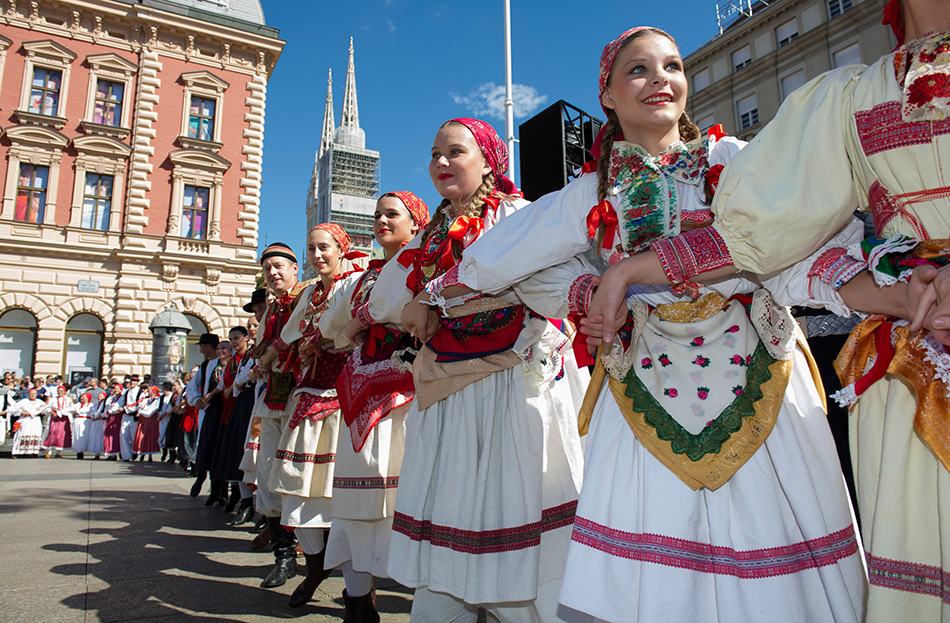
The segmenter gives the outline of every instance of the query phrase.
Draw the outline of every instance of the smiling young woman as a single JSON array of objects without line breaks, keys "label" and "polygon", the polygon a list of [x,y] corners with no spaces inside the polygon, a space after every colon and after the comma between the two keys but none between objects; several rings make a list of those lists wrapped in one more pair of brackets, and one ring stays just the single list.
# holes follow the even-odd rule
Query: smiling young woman
[{"label": "smiling young woman", "polygon": [[448,301],[437,293],[452,284],[459,262],[472,244],[526,205],[513,183],[504,176],[508,155],[505,145],[488,123],[468,118],[448,121],[438,129],[431,149],[430,177],[443,199],[426,229],[385,265],[370,296],[368,311],[373,321],[399,325],[423,342],[413,366],[415,397],[407,416],[406,451],[400,477],[391,538],[388,575],[415,590],[411,619],[418,623],[475,622],[479,606],[501,621],[556,621],[558,592],[582,468],[582,456],[574,418],[575,403],[572,388],[580,384],[577,368],[563,353],[567,338],[546,318],[528,310],[532,296],[511,290],[489,297],[471,293]]},{"label": "smiling young woman", "polygon": [[[724,270],[721,279],[710,286],[672,287],[660,269],[657,285],[636,285],[620,290],[619,337],[600,354],[579,420],[587,434],[584,484],[577,510],[560,600],[564,606],[609,623],[666,621],[861,621],[865,583],[846,491],[820,398],[810,374],[808,348],[799,348],[794,321],[760,284],[734,275],[710,231],[709,197],[714,191],[716,174],[744,145],[731,137],[702,136],[685,114],[687,88],[679,52],[672,36],[655,28],[629,29],[603,49],[600,71],[600,100],[609,119],[600,137],[596,169],[507,219],[469,247],[459,266],[457,281],[468,290],[490,293],[511,289],[545,292],[553,307],[535,310],[552,318],[567,313],[582,326],[603,268],[682,236],[676,257]],[[832,296],[805,277],[807,270],[780,274],[767,286],[804,296]],[[575,334],[575,343],[583,350],[584,336]]]}]

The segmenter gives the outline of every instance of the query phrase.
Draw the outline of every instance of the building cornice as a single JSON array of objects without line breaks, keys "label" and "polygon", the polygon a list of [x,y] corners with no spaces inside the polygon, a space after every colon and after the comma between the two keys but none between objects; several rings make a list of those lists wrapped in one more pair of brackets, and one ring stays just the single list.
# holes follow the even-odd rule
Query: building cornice
[{"label": "building cornice", "polygon": [[[286,43],[279,38],[228,25],[228,18],[219,16],[215,22],[193,16],[207,17],[206,12],[197,9],[180,12],[166,10],[165,3],[136,4],[129,0],[46,0],[41,3],[22,0],[0,0],[0,22],[44,34],[58,36],[121,50],[138,52],[144,47],[153,48],[162,55],[178,58],[194,64],[248,74],[262,73],[270,75]],[[261,27],[261,32],[275,32],[268,27]]]}]

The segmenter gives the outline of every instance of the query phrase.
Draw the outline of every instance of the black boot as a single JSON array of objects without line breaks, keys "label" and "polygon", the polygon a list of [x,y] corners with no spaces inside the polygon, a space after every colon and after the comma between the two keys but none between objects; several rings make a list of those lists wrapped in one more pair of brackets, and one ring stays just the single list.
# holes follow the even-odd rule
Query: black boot
[{"label": "black boot", "polygon": [[82,452],[78,452],[76,455],[76,459],[81,460],[84,458],[84,453]]},{"label": "black boot", "polygon": [[343,623],[380,623],[380,616],[374,605],[374,591],[360,597],[350,597],[344,589],[343,596],[345,610]]},{"label": "black boot", "polygon": [[163,448],[162,453],[160,460],[160,462],[165,462],[168,454],[168,450],[167,448]]},{"label": "black boot", "polygon": [[192,487],[190,493],[190,497],[198,497],[201,491],[203,485],[207,476],[207,471],[202,471],[195,474],[196,478],[195,482]]},{"label": "black boot", "polygon": [[296,575],[296,539],[292,531],[285,530],[280,524],[280,517],[267,517],[268,527],[273,535],[274,542],[273,549],[275,560],[275,566],[261,583],[262,588],[271,588],[281,586]]},{"label": "black boot", "polygon": [[172,464],[176,463],[177,459],[177,450],[176,448],[170,448],[169,459],[168,463]]},{"label": "black boot", "polygon": [[213,506],[214,504],[219,502],[223,494],[222,488],[225,482],[217,480],[211,480],[211,490],[209,495],[204,504],[207,507]]},{"label": "black boot", "polygon": [[324,570],[324,558],[325,548],[319,554],[305,554],[307,572],[307,576],[293,592],[289,600],[288,605],[292,608],[297,608],[303,606],[311,600],[315,592],[324,579],[330,575],[332,570]]},{"label": "black boot", "polygon": [[237,506],[241,499],[240,491],[236,483],[232,482],[231,485],[231,491],[230,496],[224,510],[229,513],[233,512]]},{"label": "black boot", "polygon": [[241,499],[239,508],[237,513],[231,520],[227,522],[227,525],[232,526],[238,526],[252,519],[254,515],[253,498],[250,497]]}]

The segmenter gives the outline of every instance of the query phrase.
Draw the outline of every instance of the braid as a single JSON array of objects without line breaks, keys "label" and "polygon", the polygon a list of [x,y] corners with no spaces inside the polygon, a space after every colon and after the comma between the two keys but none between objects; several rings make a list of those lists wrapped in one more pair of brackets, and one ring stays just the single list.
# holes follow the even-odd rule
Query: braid
[{"label": "braid", "polygon": [[[606,199],[609,181],[609,164],[613,145],[619,124],[616,114],[612,109],[607,109],[607,122],[603,129],[603,134],[601,139],[600,152],[597,163],[597,200],[598,204]],[[599,225],[594,248],[599,249],[602,245],[606,227]]]},{"label": "braid", "polygon": [[482,210],[485,198],[489,196],[494,188],[495,177],[493,172],[490,172],[484,176],[481,184],[476,190],[468,202],[463,214],[469,216],[482,217]]},{"label": "braid", "polygon": [[678,121],[678,128],[682,142],[689,142],[700,138],[702,134],[700,129],[689,117],[685,109]]},{"label": "braid", "polygon": [[428,224],[422,232],[421,241],[425,241],[431,233],[440,227],[445,218],[445,215],[443,209],[451,203],[448,199],[443,199],[441,203],[436,208],[433,215]]}]

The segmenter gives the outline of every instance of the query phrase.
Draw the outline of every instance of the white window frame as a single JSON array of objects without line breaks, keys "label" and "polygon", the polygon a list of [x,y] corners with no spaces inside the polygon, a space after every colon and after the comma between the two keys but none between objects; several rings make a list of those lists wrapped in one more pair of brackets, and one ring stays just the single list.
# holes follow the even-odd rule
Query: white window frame
[{"label": "white window frame", "polygon": [[779,76],[779,89],[782,102],[787,98],[790,93],[785,92],[784,80],[801,72],[803,78],[802,85],[806,83],[808,79],[803,64],[793,69],[784,73]]},{"label": "white window frame", "polygon": [[777,47],[782,47],[789,44],[800,35],[800,31],[797,17],[794,17],[777,27],[775,33]]},{"label": "white window frame", "polygon": [[[122,142],[107,136],[90,135],[74,138],[73,144],[78,153],[75,162],[75,174],[69,224],[71,228],[104,233],[121,233],[121,217],[124,205],[127,163],[132,150]],[[109,226],[106,231],[82,228],[82,215],[85,179],[87,173],[113,176],[113,193],[110,211]]]},{"label": "white window frame", "polygon": [[7,51],[12,44],[12,40],[4,36],[0,35],[0,92],[2,92],[3,79],[6,56],[7,56]]},{"label": "white window frame", "polygon": [[700,129],[701,133],[705,134],[709,128],[716,124],[716,116],[714,112],[709,112],[698,116],[696,122],[697,127]]},{"label": "white window frame", "polygon": [[212,143],[220,145],[222,128],[224,116],[224,95],[229,86],[229,83],[207,71],[183,73],[180,77],[180,81],[185,85],[182,109],[182,115],[179,142],[188,147],[201,148],[210,144],[206,141],[188,137],[191,99],[193,95],[215,100],[215,117]]},{"label": "white window frame", "polygon": [[[750,65],[752,62],[752,48],[751,44],[747,44],[732,52],[730,56],[733,68],[733,72],[738,72]],[[737,60],[737,56],[741,56],[741,52],[747,52],[747,58],[740,63]]]},{"label": "white window frame", "polygon": [[84,121],[88,123],[94,123],[96,90],[99,79],[124,84],[124,89],[120,122],[118,126],[104,126],[120,129],[129,130],[133,95],[133,78],[137,72],[137,66],[130,61],[112,53],[87,56],[85,63],[90,69],[87,93]]},{"label": "white window frame", "polygon": [[56,114],[52,117],[35,113],[30,113],[49,118],[64,119],[68,98],[71,63],[76,57],[75,53],[61,45],[51,40],[24,42],[22,46],[26,54],[21,91],[19,110],[28,114],[34,68],[39,67],[62,72],[62,76]]},{"label": "white window frame", "polygon": [[170,237],[181,238],[181,223],[184,199],[184,185],[206,187],[210,189],[208,212],[208,227],[205,240],[181,239],[198,242],[221,241],[221,211],[224,174],[232,166],[230,162],[216,154],[194,149],[181,149],[172,152],[169,156],[173,166],[172,177],[172,199],[166,235]]},{"label": "white window frame", "polygon": [[[738,131],[744,131],[752,128],[759,124],[760,120],[757,96],[757,92],[750,92],[736,99],[734,104]],[[748,125],[743,125],[742,120],[742,113],[740,111],[740,102],[750,98],[755,98],[755,106],[749,110],[748,115],[755,111],[755,121],[754,121]]]},{"label": "white window frame", "polygon": [[857,52],[857,59],[856,63],[847,63],[850,64],[862,64],[862,58],[860,41],[857,40],[851,41],[835,50],[831,51],[831,65],[833,69],[844,66],[838,64],[836,59],[837,55],[848,50],[855,49]]},{"label": "white window frame", "polygon": [[[827,4],[829,19],[833,19],[842,15],[853,8],[854,3],[853,0],[828,0]],[[833,6],[838,6],[838,13],[834,12]]]},{"label": "white window frame", "polygon": [[[695,73],[692,78],[693,92],[697,93],[709,87],[711,83],[711,71],[709,67],[707,67]],[[701,77],[705,80],[705,84],[701,84]]]},{"label": "white window frame", "polygon": [[21,162],[49,167],[49,176],[47,181],[46,200],[43,222],[34,224],[17,221],[16,225],[52,226],[56,223],[57,200],[62,156],[69,143],[69,139],[53,129],[32,125],[19,125],[5,129],[5,136],[12,144],[8,151],[6,181],[0,218],[13,222],[20,167]]}]

